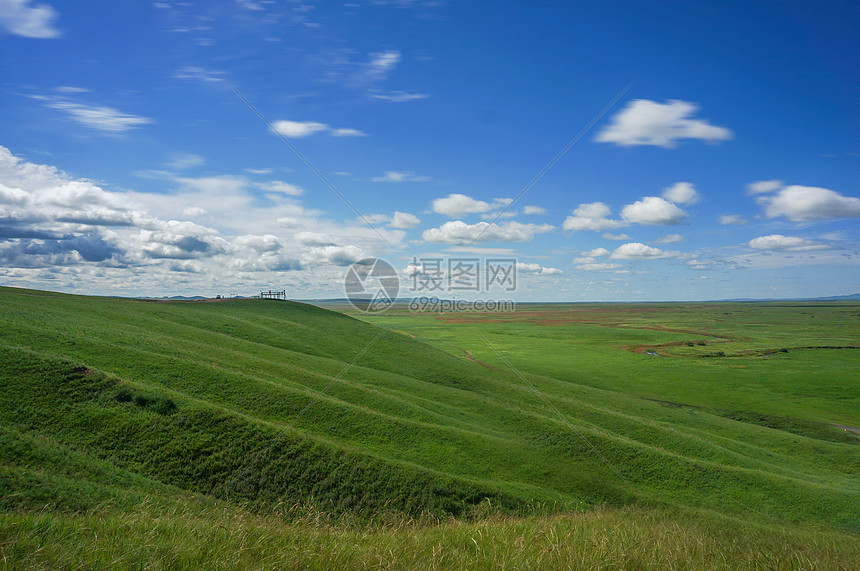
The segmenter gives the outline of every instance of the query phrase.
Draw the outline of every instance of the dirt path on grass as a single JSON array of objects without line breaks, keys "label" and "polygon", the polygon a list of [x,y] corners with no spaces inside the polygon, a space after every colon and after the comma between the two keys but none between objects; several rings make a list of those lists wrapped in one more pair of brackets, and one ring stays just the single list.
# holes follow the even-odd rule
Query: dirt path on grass
[{"label": "dirt path on grass", "polygon": [[464,348],[458,347],[456,348],[464,353],[464,358],[475,363],[487,368],[494,370],[499,370],[492,366],[480,361],[473,357],[469,351]]},{"label": "dirt path on grass", "polygon": [[842,428],[845,432],[849,432],[854,434],[858,436],[860,436],[860,428],[851,426],[833,423],[833,426],[840,428]]}]

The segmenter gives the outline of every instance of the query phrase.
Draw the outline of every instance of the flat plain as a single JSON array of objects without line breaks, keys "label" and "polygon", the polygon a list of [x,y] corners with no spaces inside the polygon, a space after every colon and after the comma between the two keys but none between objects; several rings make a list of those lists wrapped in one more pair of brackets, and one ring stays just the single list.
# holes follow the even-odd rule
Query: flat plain
[{"label": "flat plain", "polygon": [[399,306],[383,313],[347,315],[300,303],[257,300],[172,302],[83,297],[0,287],[0,549],[4,566],[44,568],[83,567],[358,568],[856,568],[860,562],[860,387],[860,303],[758,303],[521,305],[515,313],[416,313]]}]

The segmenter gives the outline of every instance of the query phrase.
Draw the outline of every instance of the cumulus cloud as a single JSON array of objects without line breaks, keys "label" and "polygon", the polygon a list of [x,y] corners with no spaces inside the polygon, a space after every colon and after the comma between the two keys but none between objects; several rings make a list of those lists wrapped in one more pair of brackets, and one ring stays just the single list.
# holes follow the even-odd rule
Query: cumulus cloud
[{"label": "cumulus cloud", "polygon": [[281,250],[282,245],[277,237],[270,234],[264,235],[246,235],[237,237],[234,241],[234,245],[238,248],[245,248],[253,250],[259,253],[268,252],[275,252]]},{"label": "cumulus cloud", "polygon": [[526,215],[542,215],[547,214],[547,209],[539,206],[528,205],[523,208],[523,213]]},{"label": "cumulus cloud", "polygon": [[141,234],[144,244],[142,248],[143,254],[151,258],[183,260],[205,258],[228,251],[228,242],[219,236],[216,230],[190,222],[172,220],[159,223],[160,228],[154,231],[144,230]]},{"label": "cumulus cloud", "polygon": [[563,271],[557,268],[551,267],[546,267],[536,263],[517,262],[516,266],[517,272],[527,272],[539,275],[562,275]]},{"label": "cumulus cloud", "polygon": [[384,175],[371,178],[372,182],[391,182],[395,183],[404,182],[422,182],[431,180],[430,177],[422,176],[418,176],[411,172],[385,171]]},{"label": "cumulus cloud", "polygon": [[287,137],[294,138],[302,138],[320,132],[326,131],[330,128],[326,124],[312,121],[301,122],[285,120],[279,120],[272,124],[273,128],[279,133]]},{"label": "cumulus cloud", "polygon": [[532,240],[536,234],[546,233],[552,231],[554,227],[548,224],[539,225],[533,224],[525,224],[513,221],[496,224],[490,224],[486,222],[481,222],[474,224],[468,224],[459,220],[447,222],[437,228],[432,228],[424,231],[422,237],[426,242],[464,245],[479,242],[500,241],[523,242]]},{"label": "cumulus cloud", "polygon": [[605,248],[600,247],[587,251],[583,251],[581,255],[588,257],[597,257],[609,255],[610,251]]},{"label": "cumulus cloud", "polygon": [[729,129],[712,125],[707,120],[691,118],[699,108],[695,104],[678,100],[669,100],[665,103],[642,99],[631,102],[622,110],[612,118],[611,123],[598,133],[595,141],[613,143],[621,146],[650,145],[666,148],[675,148],[680,139],[695,139],[713,142],[731,139],[733,135]]},{"label": "cumulus cloud", "polygon": [[301,260],[302,264],[308,266],[332,265],[339,266],[348,266],[366,257],[361,248],[353,245],[341,245],[333,244],[319,247],[312,247],[302,253]]},{"label": "cumulus cloud", "polygon": [[[88,235],[103,241],[108,239],[107,229],[111,227],[124,227],[149,223],[149,218],[133,208],[116,193],[109,193],[90,182],[70,179],[55,168],[26,162],[13,155],[4,147],[0,146],[0,239],[62,239],[65,245],[92,243],[85,240],[74,242],[79,238],[83,239]],[[90,261],[85,255],[83,260]]]},{"label": "cumulus cloud", "polygon": [[686,213],[674,204],[660,197],[644,197],[644,198],[626,206],[622,210],[621,214],[622,218],[628,222],[646,225],[674,225],[679,223],[686,217]]},{"label": "cumulus cloud", "polygon": [[844,196],[835,191],[826,188],[792,185],[783,188],[775,194],[760,196],[757,201],[765,208],[766,216],[773,218],[782,216],[793,222],[805,222],[836,218],[845,218],[860,217],[860,198]]},{"label": "cumulus cloud", "polygon": [[615,249],[610,256],[612,259],[629,260],[655,259],[660,258],[674,257],[679,255],[675,252],[666,251],[637,242],[623,244]]},{"label": "cumulus cloud", "polygon": [[726,214],[719,217],[719,224],[724,225],[745,225],[749,221],[740,215],[736,214]]},{"label": "cumulus cloud", "polygon": [[[576,264],[586,265],[590,265],[595,262],[597,257],[607,256],[611,253],[608,249],[600,247],[587,251],[582,251],[580,257],[576,257],[572,259],[572,262]],[[583,269],[582,267],[578,267],[578,269]]]},{"label": "cumulus cloud", "polygon": [[747,195],[754,195],[768,193],[775,191],[783,187],[784,185],[783,181],[779,180],[766,180],[762,181],[758,181],[747,184]]},{"label": "cumulus cloud", "polygon": [[700,200],[700,196],[691,183],[685,182],[678,182],[671,186],[666,188],[662,194],[662,197],[670,202],[678,204],[695,204]]},{"label": "cumulus cloud", "polygon": [[[179,185],[169,193],[109,192],[86,180],[75,180],[53,167],[26,162],[0,146],[0,270],[7,279],[16,271],[23,285],[33,285],[36,271],[77,281],[89,279],[102,284],[109,283],[109,293],[138,288],[139,293],[148,294],[215,282],[189,278],[193,274],[209,274],[212,280],[226,280],[249,291],[278,273],[313,268],[313,275],[322,283],[336,283],[337,275],[331,273],[335,268],[366,257],[362,244],[378,244],[378,238],[368,228],[344,227],[318,217],[322,213],[296,204],[292,196],[273,192],[271,202],[263,206],[257,205],[252,183],[239,176],[179,177],[166,172],[152,175]],[[191,221],[164,218],[181,214],[220,221],[221,229]],[[385,231],[392,245],[402,240],[402,231]],[[350,244],[335,237],[336,233],[349,237]],[[309,228],[321,228],[327,232],[302,232]],[[176,277],[176,273],[189,275],[188,279]],[[259,272],[270,272],[265,278]]]},{"label": "cumulus cloud", "polygon": [[669,234],[655,240],[656,243],[661,244],[666,244],[677,243],[685,241],[685,239],[682,235],[678,234]]},{"label": "cumulus cloud", "polygon": [[625,221],[607,219],[611,212],[610,208],[605,204],[601,202],[580,204],[574,211],[572,215],[567,217],[563,224],[563,229],[569,231],[574,231],[589,230],[598,231],[622,227],[627,225]]},{"label": "cumulus cloud", "polygon": [[412,214],[404,212],[395,211],[390,225],[392,228],[403,229],[411,229],[418,225],[420,222],[419,218]]},{"label": "cumulus cloud", "polygon": [[57,15],[56,9],[47,4],[38,4],[28,0],[0,0],[0,28],[11,34],[29,38],[46,39],[59,37],[60,33],[55,26]]},{"label": "cumulus cloud", "polygon": [[312,121],[301,122],[288,120],[279,120],[272,123],[273,129],[278,133],[289,138],[301,138],[313,135],[319,133],[327,133],[332,136],[338,137],[361,136],[366,136],[366,134],[360,130],[349,128],[333,128],[324,123]]},{"label": "cumulus cloud", "polygon": [[448,216],[452,218],[459,218],[471,214],[482,213],[487,212],[493,209],[506,206],[512,202],[512,199],[498,198],[491,203],[474,199],[466,195],[455,193],[443,198],[435,199],[432,204],[432,208],[434,212]]},{"label": "cumulus cloud", "polygon": [[800,251],[807,251],[827,249],[827,245],[818,243],[795,236],[787,236],[779,234],[760,236],[749,241],[748,247],[759,250],[777,250]]}]

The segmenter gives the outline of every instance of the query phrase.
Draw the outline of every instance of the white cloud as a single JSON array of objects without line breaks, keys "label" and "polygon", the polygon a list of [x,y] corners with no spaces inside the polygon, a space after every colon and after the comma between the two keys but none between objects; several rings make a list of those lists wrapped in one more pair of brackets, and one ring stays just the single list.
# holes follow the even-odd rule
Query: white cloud
[{"label": "white cloud", "polygon": [[844,196],[832,190],[818,187],[810,187],[794,185],[780,189],[775,195],[760,196],[757,201],[765,207],[765,214],[771,218],[783,216],[793,222],[804,222],[835,218],[843,218],[860,217],[860,198]]},{"label": "white cloud", "polygon": [[47,98],[37,97],[37,99],[46,100],[47,107],[64,111],[73,120],[87,127],[106,133],[120,133],[138,128],[143,125],[153,123],[152,119],[123,112],[111,107],[84,104],[56,98]]},{"label": "white cloud", "polygon": [[278,180],[274,180],[267,182],[258,184],[258,187],[265,191],[279,193],[291,196],[299,196],[305,193],[303,189],[295,185]]},{"label": "white cloud", "polygon": [[391,71],[397,66],[401,59],[400,51],[392,50],[382,52],[376,52],[370,53],[370,59],[366,67],[365,73],[367,81],[378,81],[386,78]]},{"label": "white cloud", "polygon": [[685,182],[677,182],[673,186],[665,188],[661,196],[672,203],[683,204],[695,204],[700,200],[700,196],[691,183]]},{"label": "white cloud", "polygon": [[431,180],[430,177],[422,176],[418,176],[411,172],[385,171],[384,175],[371,178],[372,182],[393,182],[397,183],[402,182],[422,182]]},{"label": "white cloud", "polygon": [[172,77],[176,79],[191,80],[209,82],[216,82],[223,81],[225,72],[219,70],[211,69],[195,66],[185,66],[176,70]]},{"label": "white cloud", "polygon": [[670,234],[662,237],[654,241],[659,244],[667,244],[683,242],[686,240],[682,235],[678,234]]},{"label": "white cloud", "polygon": [[609,255],[611,252],[605,248],[600,247],[587,251],[581,252],[581,257],[576,257],[572,259],[573,264],[589,265],[594,263],[596,258]]},{"label": "white cloud", "polygon": [[777,234],[762,236],[750,240],[748,244],[750,248],[761,250],[777,250],[800,251],[806,251],[828,249],[827,245],[821,244],[795,236],[788,236]]},{"label": "white cloud", "polygon": [[285,120],[274,121],[272,125],[277,132],[286,137],[295,138],[302,138],[317,133],[329,130],[329,126],[323,123],[310,121],[304,122],[300,122]]},{"label": "white cloud", "polygon": [[536,263],[517,262],[516,267],[517,272],[528,272],[540,275],[562,275],[563,271],[557,268],[551,267],[546,267]]},{"label": "white cloud", "polygon": [[357,129],[349,128],[334,128],[324,123],[312,121],[301,122],[286,120],[279,120],[272,123],[273,129],[278,133],[289,138],[302,138],[320,133],[326,133],[331,136],[338,137],[360,137],[367,136],[367,134]]},{"label": "white cloud", "polygon": [[424,231],[422,237],[426,242],[466,245],[475,242],[503,241],[518,242],[523,242],[532,240],[536,234],[546,233],[552,231],[554,227],[548,224],[539,225],[533,224],[525,224],[513,221],[496,224],[490,224],[486,222],[481,222],[474,224],[468,224],[459,220],[447,222],[437,228],[432,228]]},{"label": "white cloud", "polygon": [[388,92],[371,92],[369,95],[374,98],[394,102],[403,102],[424,99],[430,96],[428,94],[418,93],[412,93],[401,91],[392,91]]},{"label": "white cloud", "polygon": [[766,180],[762,181],[758,181],[747,184],[747,195],[754,195],[768,193],[775,191],[783,187],[784,185],[783,181],[779,180]]},{"label": "white cloud", "polygon": [[609,233],[605,233],[601,235],[605,239],[619,241],[629,240],[630,236],[624,233],[616,234]]},{"label": "white cloud", "polygon": [[389,215],[383,214],[365,214],[359,218],[362,222],[371,224],[376,225],[390,222],[391,218]]},{"label": "white cloud", "polygon": [[506,211],[497,211],[489,212],[481,214],[481,217],[483,220],[492,221],[502,220],[515,218],[517,216],[517,212],[512,210]]},{"label": "white cloud", "polygon": [[719,224],[724,225],[744,225],[748,223],[748,220],[737,214],[726,214],[719,217]]},{"label": "white cloud", "polygon": [[432,204],[432,208],[434,212],[448,216],[452,218],[459,218],[469,214],[483,213],[510,204],[511,199],[501,198],[497,198],[491,203],[474,199],[466,195],[455,193],[443,198],[435,199]]},{"label": "white cloud", "polygon": [[244,190],[247,186],[247,180],[243,177],[231,175],[215,175],[217,176],[199,177],[171,177],[170,180],[180,184],[187,189],[193,190],[202,193],[208,198],[236,194]]},{"label": "white cloud", "polygon": [[55,88],[55,91],[62,93],[73,93],[77,94],[82,93],[89,93],[90,91],[89,89],[75,86],[60,86]]},{"label": "white cloud", "polygon": [[547,209],[539,206],[528,205],[523,208],[523,213],[526,215],[542,215],[547,214]]},{"label": "white cloud", "polygon": [[193,223],[174,220],[157,223],[158,229],[154,231],[148,230],[143,230],[140,235],[144,243],[142,249],[145,256],[158,259],[169,259],[184,260],[206,258],[228,251],[228,242],[223,238],[219,236],[216,230]]},{"label": "white cloud", "polygon": [[675,205],[660,197],[644,197],[644,198],[626,206],[622,210],[621,215],[623,219],[631,223],[635,223],[645,225],[674,225],[679,223],[686,217],[686,213]]},{"label": "white cloud", "polygon": [[683,262],[691,268],[698,271],[711,269],[713,262],[710,260],[706,260],[698,259],[694,258]]},{"label": "white cloud", "polygon": [[349,128],[338,128],[332,129],[330,131],[331,136],[340,137],[362,137],[367,136],[367,134],[357,129]]},{"label": "white cloud", "polygon": [[[246,272],[281,272],[312,268],[314,274],[302,274],[322,285],[338,282],[331,269],[362,257],[366,244],[376,248],[380,239],[367,227],[345,227],[320,218],[321,212],[303,208],[290,196],[273,195],[272,202],[264,206],[257,205],[252,183],[239,176],[180,177],[166,172],[149,173],[177,185],[170,193],[108,192],[86,180],[74,180],[53,167],[25,162],[0,146],[0,208],[3,212],[3,222],[0,226],[0,269],[41,268],[78,283],[84,276],[104,285],[107,272],[113,268],[110,291],[117,292],[141,287],[141,292],[174,291],[183,283],[203,285],[225,280],[253,290],[262,278],[250,276]],[[401,230],[382,230],[390,244],[398,245],[404,236]],[[183,282],[173,273],[207,275],[206,281]],[[178,214],[203,220],[207,224],[168,219]],[[350,244],[330,236],[349,236]],[[313,228],[317,233],[302,232]]]},{"label": "white cloud", "polygon": [[618,269],[622,265],[615,263],[600,263],[590,262],[588,263],[583,263],[576,266],[575,265],[575,269],[585,271],[605,271]]},{"label": "white cloud", "polygon": [[623,244],[615,249],[610,256],[613,259],[633,260],[646,259],[652,259],[674,257],[679,253],[666,251],[637,242]]},{"label": "white cloud", "polygon": [[[371,229],[357,223],[344,225],[322,217],[324,213],[303,207],[294,197],[275,193],[261,205],[255,184],[242,177],[225,175],[183,179],[170,172],[148,173],[173,186],[159,185],[170,192],[109,192],[86,180],[75,180],[54,167],[26,162],[0,146],[0,208],[3,212],[0,228],[0,275],[4,284],[59,289],[109,295],[248,294],[272,287],[285,288],[297,296],[336,296],[343,277],[342,265],[379,252],[384,245]],[[406,233],[389,227],[379,229],[393,247],[398,248]],[[314,235],[301,234],[313,229]]]},{"label": "white cloud", "polygon": [[199,217],[203,216],[208,212],[204,209],[199,207],[189,206],[182,210],[183,215],[187,217]]},{"label": "white cloud", "polygon": [[392,228],[403,229],[409,229],[418,225],[420,221],[415,215],[405,212],[395,211],[390,225]]},{"label": "white cloud", "polygon": [[609,250],[605,248],[600,247],[588,251],[584,251],[580,254],[587,257],[596,257],[605,256],[610,254]]},{"label": "white cloud", "polygon": [[205,158],[199,155],[190,153],[180,153],[175,155],[167,165],[170,168],[178,170],[183,170],[200,166],[206,162]]},{"label": "white cloud", "polygon": [[697,139],[712,142],[731,139],[733,135],[729,129],[711,125],[707,120],[690,118],[699,109],[695,104],[678,100],[669,100],[665,103],[641,99],[631,102],[613,118],[610,124],[597,134],[595,141],[614,143],[622,146],[643,145],[651,145],[674,149],[680,139]]},{"label": "white cloud", "polygon": [[775,250],[750,250],[725,259],[733,265],[755,269],[773,269],[803,266],[836,266],[843,268],[847,265],[860,265],[860,255],[856,252],[849,252],[833,250],[809,251]]},{"label": "white cloud", "polygon": [[618,220],[611,220],[606,217],[612,212],[607,205],[601,202],[580,204],[573,212],[573,215],[567,217],[563,224],[563,229],[569,231],[593,230],[597,231],[611,229],[626,226],[628,223]]},{"label": "white cloud", "polygon": [[40,39],[46,39],[59,37],[60,33],[54,25],[57,15],[56,9],[47,4],[36,4],[29,0],[0,0],[0,26],[9,33],[24,37]]}]

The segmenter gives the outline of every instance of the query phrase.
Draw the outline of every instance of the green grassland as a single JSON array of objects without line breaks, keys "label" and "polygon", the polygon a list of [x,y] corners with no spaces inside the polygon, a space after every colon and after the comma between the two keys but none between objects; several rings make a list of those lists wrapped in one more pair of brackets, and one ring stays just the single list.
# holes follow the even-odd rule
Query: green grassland
[{"label": "green grassland", "polygon": [[0,287],[0,560],[13,567],[120,567],[329,568],[333,566],[381,568],[548,568],[571,567],[641,568],[858,567],[860,551],[860,439],[837,425],[860,426],[858,381],[860,304],[645,306],[586,306],[528,306],[513,314],[415,314],[402,309],[354,317],[299,303],[249,300],[210,302],[161,302],[73,296]]},{"label": "green grassland", "polygon": [[480,361],[502,369],[511,369],[497,354],[501,352],[510,364],[521,371],[693,408],[698,407],[729,414],[773,416],[800,421],[810,430],[831,423],[860,427],[860,304],[853,302],[765,302],[761,303],[647,304],[521,304],[515,313],[451,314],[409,312],[404,305],[383,313],[354,315],[381,326],[403,330],[456,355],[467,351]]}]

